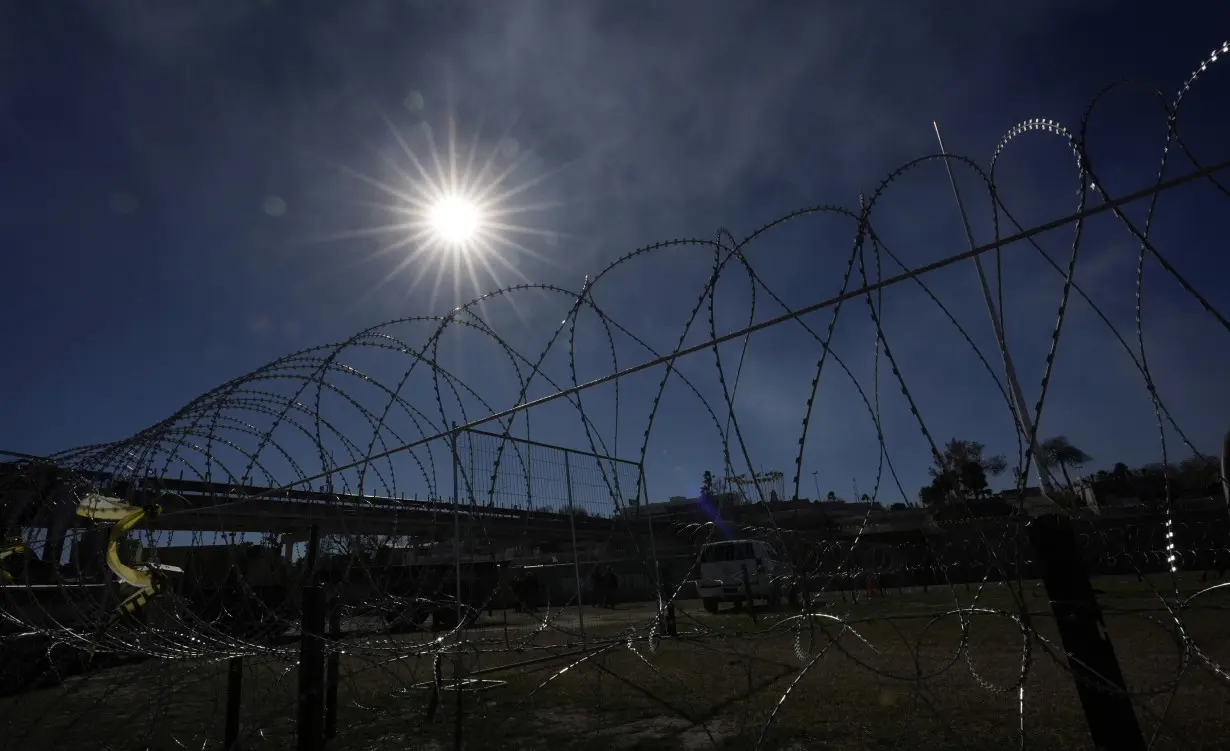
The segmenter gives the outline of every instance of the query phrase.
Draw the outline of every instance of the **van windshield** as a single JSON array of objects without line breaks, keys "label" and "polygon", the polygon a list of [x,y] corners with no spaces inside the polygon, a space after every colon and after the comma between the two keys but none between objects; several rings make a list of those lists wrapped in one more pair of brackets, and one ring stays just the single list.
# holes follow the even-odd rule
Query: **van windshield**
[{"label": "van windshield", "polygon": [[725,543],[708,546],[701,551],[701,563],[744,560],[755,559],[753,545],[749,542],[739,542],[737,543]]}]

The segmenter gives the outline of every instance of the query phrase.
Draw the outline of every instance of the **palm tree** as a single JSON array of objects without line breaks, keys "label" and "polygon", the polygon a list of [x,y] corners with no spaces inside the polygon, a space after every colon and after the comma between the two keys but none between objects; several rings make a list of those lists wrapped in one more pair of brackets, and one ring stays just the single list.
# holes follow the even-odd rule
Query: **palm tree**
[{"label": "palm tree", "polygon": [[1072,488],[1072,482],[1067,467],[1080,468],[1093,459],[1082,450],[1070,443],[1066,436],[1059,435],[1045,441],[1040,445],[1041,452],[1047,464],[1059,466],[1068,487]]}]

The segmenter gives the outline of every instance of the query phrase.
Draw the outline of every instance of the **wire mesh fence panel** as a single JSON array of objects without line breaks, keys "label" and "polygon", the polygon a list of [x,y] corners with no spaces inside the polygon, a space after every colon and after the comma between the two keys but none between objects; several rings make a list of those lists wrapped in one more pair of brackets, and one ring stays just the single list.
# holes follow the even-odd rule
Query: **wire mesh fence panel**
[{"label": "wire mesh fence panel", "polygon": [[[492,578],[477,617],[482,628],[469,630],[470,637],[505,647],[587,644],[590,640],[615,638],[627,628],[651,624],[657,611],[653,578],[654,545],[636,515],[642,479],[639,463],[479,430],[464,430],[458,434],[460,476],[474,513],[472,525],[459,530],[471,576]],[[485,512],[515,511],[521,519],[515,528],[499,529],[489,523]]]}]

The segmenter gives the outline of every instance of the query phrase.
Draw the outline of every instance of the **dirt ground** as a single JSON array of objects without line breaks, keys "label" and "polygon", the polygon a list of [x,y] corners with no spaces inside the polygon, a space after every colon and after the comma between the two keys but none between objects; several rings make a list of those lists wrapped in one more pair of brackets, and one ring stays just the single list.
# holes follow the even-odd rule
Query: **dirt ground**
[{"label": "dirt ground", "polygon": [[[344,640],[340,663],[338,722],[328,749],[452,749],[459,730],[467,749],[657,749],[999,749],[1020,747],[1022,731],[1027,749],[1076,749],[1092,747],[1081,705],[1044,592],[1029,584],[1022,595],[1029,626],[1021,627],[1018,601],[1007,587],[895,592],[855,603],[836,595],[814,605],[810,621],[789,610],[707,614],[693,601],[677,607],[678,638],[648,639],[655,607],[645,604],[559,613],[546,625],[527,614],[495,612],[467,632],[464,646],[445,634]],[[1230,667],[1230,587],[1184,602],[1201,585],[1186,580],[1177,598],[1168,579],[1154,580],[1162,599],[1134,579],[1100,581],[1106,628],[1120,661],[1142,731],[1156,749],[1225,748],[1230,685],[1211,665]],[[221,749],[226,708],[226,660],[185,655],[68,678],[62,685],[0,701],[0,748]],[[241,723],[243,749],[294,748],[298,671],[294,649],[245,657]],[[433,699],[433,663],[438,651],[445,691]],[[464,691],[449,690],[457,670],[470,678]]]}]

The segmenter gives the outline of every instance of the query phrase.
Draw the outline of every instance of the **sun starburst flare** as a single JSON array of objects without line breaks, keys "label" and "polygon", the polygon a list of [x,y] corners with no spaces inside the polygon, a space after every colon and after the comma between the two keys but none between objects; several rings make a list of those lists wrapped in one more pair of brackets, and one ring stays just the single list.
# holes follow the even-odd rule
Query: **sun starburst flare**
[{"label": "sun starburst flare", "polygon": [[555,203],[526,201],[549,174],[527,166],[533,150],[525,149],[506,134],[482,150],[477,132],[468,144],[459,144],[453,119],[448,122],[447,142],[440,148],[429,125],[423,122],[414,134],[402,133],[387,116],[385,120],[395,150],[379,155],[389,175],[382,177],[344,165],[336,165],[343,173],[379,191],[382,199],[364,204],[391,219],[364,227],[313,238],[317,243],[372,238],[382,241],[373,257],[396,259],[381,280],[365,295],[366,299],[410,270],[412,277],[404,292],[408,298],[429,273],[435,271],[430,302],[434,306],[443,285],[451,281],[455,295],[461,300],[463,282],[469,280],[468,296],[528,280],[519,261],[549,261],[534,247],[558,237],[560,233],[528,224],[531,214],[555,207]]},{"label": "sun starburst flare", "polygon": [[447,196],[431,207],[429,218],[433,229],[445,243],[454,246],[464,246],[470,242],[481,229],[482,215],[477,205],[462,196]]}]

